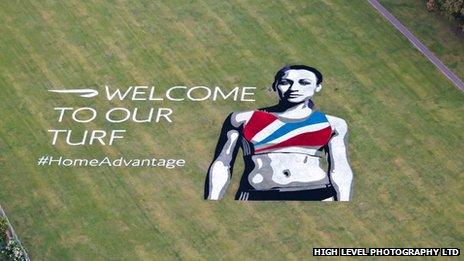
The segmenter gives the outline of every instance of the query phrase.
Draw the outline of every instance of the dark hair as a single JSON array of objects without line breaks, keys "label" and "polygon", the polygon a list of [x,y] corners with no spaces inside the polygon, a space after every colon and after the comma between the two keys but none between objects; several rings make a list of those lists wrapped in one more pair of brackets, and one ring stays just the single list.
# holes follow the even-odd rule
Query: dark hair
[{"label": "dark hair", "polygon": [[314,73],[317,79],[317,85],[318,85],[323,81],[323,77],[321,72],[315,68],[304,65],[290,65],[282,68],[277,72],[274,78],[274,83],[273,81],[272,87],[275,91],[277,86],[277,85],[282,78],[284,76],[286,71],[294,69],[297,70],[306,70]]}]

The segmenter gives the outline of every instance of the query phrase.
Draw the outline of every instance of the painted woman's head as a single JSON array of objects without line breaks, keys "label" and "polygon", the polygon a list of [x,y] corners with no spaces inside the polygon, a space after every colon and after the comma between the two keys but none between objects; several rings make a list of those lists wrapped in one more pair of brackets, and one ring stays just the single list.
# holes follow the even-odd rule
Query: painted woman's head
[{"label": "painted woman's head", "polygon": [[280,100],[284,102],[295,103],[295,104],[304,102],[311,99],[314,96],[315,92],[319,92],[322,88],[321,82],[322,84],[323,77],[321,73],[315,68],[303,65],[293,65],[289,66],[285,66],[276,73],[272,87],[274,91],[276,91]]}]

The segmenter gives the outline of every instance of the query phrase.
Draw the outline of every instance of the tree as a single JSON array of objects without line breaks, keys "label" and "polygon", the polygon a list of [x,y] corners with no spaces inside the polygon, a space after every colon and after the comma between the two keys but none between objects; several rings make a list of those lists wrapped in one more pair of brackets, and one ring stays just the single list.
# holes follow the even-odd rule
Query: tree
[{"label": "tree", "polygon": [[461,32],[464,32],[464,0],[427,0],[427,9],[430,11],[440,10],[446,16],[453,19],[457,22]]},{"label": "tree", "polygon": [[9,227],[8,223],[5,217],[0,217],[0,242],[2,241],[6,241],[7,239],[7,230]]}]

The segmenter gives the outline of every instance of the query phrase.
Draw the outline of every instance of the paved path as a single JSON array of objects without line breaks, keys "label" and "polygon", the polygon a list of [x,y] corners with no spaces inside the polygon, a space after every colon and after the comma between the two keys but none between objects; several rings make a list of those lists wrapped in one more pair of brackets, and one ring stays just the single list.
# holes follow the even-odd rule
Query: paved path
[{"label": "paved path", "polygon": [[464,82],[451,71],[423,44],[397,19],[376,0],[368,0],[369,3],[383,16],[398,30],[426,57],[451,81],[455,86],[464,91]]}]

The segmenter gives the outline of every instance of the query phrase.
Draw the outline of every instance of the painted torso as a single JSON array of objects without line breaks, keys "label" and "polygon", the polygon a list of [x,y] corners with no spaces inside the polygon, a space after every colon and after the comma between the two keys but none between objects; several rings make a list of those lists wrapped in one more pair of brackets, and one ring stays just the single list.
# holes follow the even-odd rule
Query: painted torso
[{"label": "painted torso", "polygon": [[331,138],[333,130],[324,113],[315,110],[306,118],[299,120],[280,119],[278,114],[273,114],[263,111],[255,111],[243,128],[242,148],[247,162],[253,166],[246,168],[244,177],[249,185],[255,190],[267,190],[271,189],[290,190],[308,189],[329,183],[327,172],[321,165],[323,150]]}]

